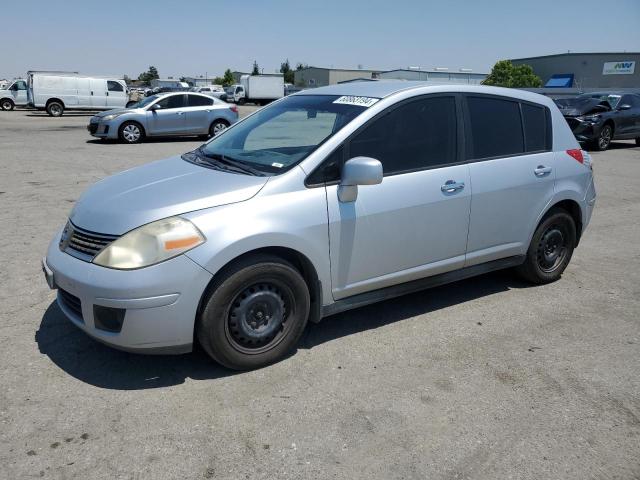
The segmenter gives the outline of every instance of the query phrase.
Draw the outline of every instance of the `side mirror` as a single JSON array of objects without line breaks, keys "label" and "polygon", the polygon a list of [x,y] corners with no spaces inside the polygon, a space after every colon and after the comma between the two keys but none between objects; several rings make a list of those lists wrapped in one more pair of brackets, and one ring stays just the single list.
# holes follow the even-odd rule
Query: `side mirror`
[{"label": "side mirror", "polygon": [[627,110],[631,108],[631,105],[627,104],[622,104],[617,107],[618,110]]},{"label": "side mirror", "polygon": [[150,107],[150,110],[154,111],[162,109],[162,106],[160,104],[156,103]]},{"label": "side mirror", "polygon": [[383,178],[383,168],[380,161],[369,157],[354,157],[346,162],[342,168],[341,179],[338,189],[338,197],[340,202],[352,202],[356,200],[358,192],[358,185],[373,185],[381,183]]}]

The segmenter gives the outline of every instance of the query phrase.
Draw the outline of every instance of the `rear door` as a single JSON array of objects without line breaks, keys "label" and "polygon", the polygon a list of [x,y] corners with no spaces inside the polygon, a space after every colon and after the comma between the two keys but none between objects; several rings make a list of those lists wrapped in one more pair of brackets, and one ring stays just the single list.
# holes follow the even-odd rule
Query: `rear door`
[{"label": "rear door", "polygon": [[128,100],[128,96],[125,88],[123,84],[117,81],[113,80],[107,80],[106,105],[111,108],[125,107]]},{"label": "rear door", "polygon": [[185,113],[186,101],[186,94],[174,94],[163,98],[156,103],[162,108],[155,110],[149,110],[146,112],[147,122],[147,133],[151,135],[166,135],[183,134],[186,129],[186,117]]},{"label": "rear door", "polygon": [[90,98],[91,106],[100,109],[105,109],[107,105],[106,88],[106,80],[101,79],[89,78]]},{"label": "rear door", "polygon": [[214,102],[213,98],[203,96],[199,95],[187,94],[187,106],[185,110],[186,122],[185,132],[196,134],[203,134],[208,133],[210,124],[213,120],[213,106]]},{"label": "rear door", "polygon": [[466,150],[469,163],[472,188],[472,198],[466,266],[526,253],[531,228],[553,196],[555,183],[554,155],[551,149],[551,121],[548,109],[540,105],[497,96],[469,94],[465,96],[466,100],[465,116]]},{"label": "rear door", "polygon": [[332,286],[334,298],[338,299],[456,269],[463,266],[467,239],[471,194],[468,165],[463,163],[459,150],[457,126],[460,122],[455,95],[434,95],[412,99],[391,108],[366,125],[346,144],[344,159],[366,156],[378,159],[383,165],[384,176],[382,184],[358,187],[358,196],[354,202],[343,203],[338,198],[337,185],[327,185]]}]

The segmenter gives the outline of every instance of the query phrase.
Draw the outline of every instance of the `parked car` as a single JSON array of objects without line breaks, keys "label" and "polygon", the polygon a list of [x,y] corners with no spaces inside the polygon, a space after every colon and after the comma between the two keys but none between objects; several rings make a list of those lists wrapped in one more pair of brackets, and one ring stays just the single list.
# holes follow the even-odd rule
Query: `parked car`
[{"label": "parked car", "polygon": [[221,87],[215,86],[203,86],[199,87],[191,87],[191,91],[204,94],[225,101],[227,100],[227,94],[225,90]]},{"label": "parked car", "polygon": [[640,95],[634,94],[611,92],[597,92],[583,94],[576,97],[556,100],[558,106],[578,141],[583,142],[590,147],[602,151],[608,149],[612,140],[635,139],[637,145],[640,145]]},{"label": "parked car", "polygon": [[160,136],[185,136],[216,135],[238,120],[238,112],[237,107],[205,95],[196,93],[170,93],[147,97],[143,100],[126,109],[119,109],[102,112],[91,118],[87,128],[92,136],[103,139],[118,139],[125,143],[137,143],[143,141],[145,137]]},{"label": "parked car", "polygon": [[27,89],[26,81],[22,79],[17,79],[5,88],[0,90],[0,108],[6,111],[13,110],[17,106],[26,106],[28,102]]},{"label": "parked car", "polygon": [[98,182],[80,197],[64,227],[54,236],[42,265],[48,284],[58,290],[58,304],[67,317],[90,336],[121,349],[143,352],[190,352],[194,338],[220,363],[234,369],[257,368],[278,360],[294,348],[307,322],[377,301],[499,269],[514,267],[527,280],[540,285],[559,280],[590,220],[596,199],[590,156],[581,149],[552,99],[525,91],[481,86],[426,86],[416,82],[346,83],[309,90],[286,97],[252,114],[190,153],[137,167]]},{"label": "parked car", "polygon": [[65,110],[107,110],[119,107],[124,107],[128,101],[127,89],[124,80],[116,79],[99,78],[83,76],[76,73],[29,71],[27,75],[28,97],[28,105],[37,109],[44,110],[51,116],[58,117],[62,116]]}]

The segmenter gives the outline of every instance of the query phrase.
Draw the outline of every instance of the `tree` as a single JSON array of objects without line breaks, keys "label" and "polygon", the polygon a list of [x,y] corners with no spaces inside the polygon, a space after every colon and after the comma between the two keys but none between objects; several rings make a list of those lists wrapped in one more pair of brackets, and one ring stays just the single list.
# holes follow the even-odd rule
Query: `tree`
[{"label": "tree", "polygon": [[148,84],[154,79],[158,79],[159,75],[157,70],[155,66],[150,66],[147,72],[141,73],[138,78],[138,80]]},{"label": "tree", "polygon": [[294,71],[291,69],[290,64],[288,59],[286,59],[286,61],[282,63],[281,62],[280,73],[282,73],[284,78],[284,82],[287,83],[293,84],[294,82]]},{"label": "tree", "polygon": [[298,62],[296,66],[296,71],[299,71],[308,68],[308,65],[300,62]]},{"label": "tree", "polygon": [[223,83],[222,81],[223,86],[229,86],[235,83],[235,80],[233,75],[230,69],[226,69],[224,73],[223,78]]},{"label": "tree", "polygon": [[213,84],[218,85],[224,85],[224,78],[222,77],[216,76],[213,80]]},{"label": "tree", "polygon": [[483,85],[498,86],[512,88],[534,88],[542,86],[542,80],[536,75],[535,75],[531,66],[525,64],[514,66],[510,60],[501,60],[496,63],[487,77],[482,83]]},{"label": "tree", "polygon": [[258,65],[257,61],[254,61],[253,65],[253,69],[252,70],[251,75],[259,75],[260,73],[259,65]]}]

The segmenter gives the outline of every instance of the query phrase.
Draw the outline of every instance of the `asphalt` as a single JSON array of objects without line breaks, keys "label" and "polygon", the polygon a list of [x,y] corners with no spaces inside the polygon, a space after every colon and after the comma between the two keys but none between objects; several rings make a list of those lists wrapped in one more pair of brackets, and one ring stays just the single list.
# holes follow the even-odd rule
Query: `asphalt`
[{"label": "asphalt", "polygon": [[121,353],[94,342],[64,319],[40,271],[40,261],[54,232],[63,224],[74,202],[86,187],[111,173],[192,149],[198,141],[164,139],[133,146],[91,140],[85,129],[89,115],[71,114],[55,119],[39,113],[0,111],[0,478],[113,479],[271,479],[275,478],[418,479],[638,479],[640,470],[640,148],[629,142],[615,143],[609,152],[594,154],[598,199],[593,220],[561,281],[533,288],[503,271],[337,315],[309,328],[298,350],[278,364],[250,373],[233,373],[215,364],[200,350],[188,355],[155,357]]}]

